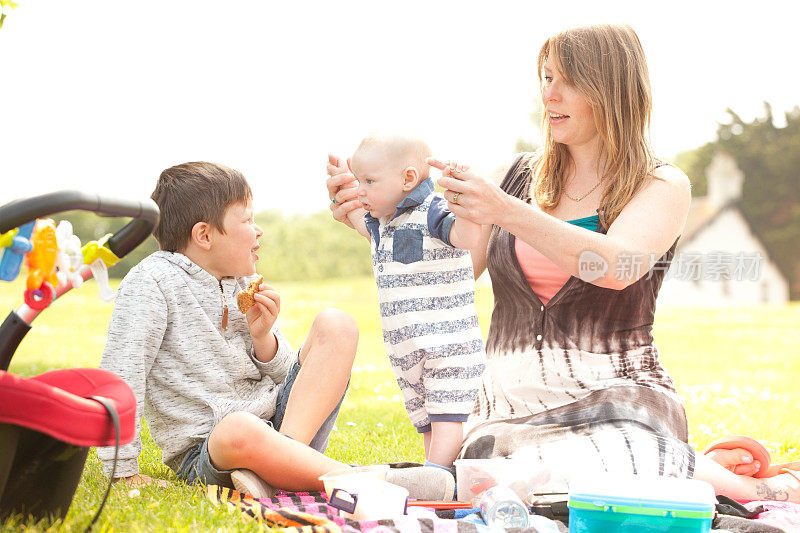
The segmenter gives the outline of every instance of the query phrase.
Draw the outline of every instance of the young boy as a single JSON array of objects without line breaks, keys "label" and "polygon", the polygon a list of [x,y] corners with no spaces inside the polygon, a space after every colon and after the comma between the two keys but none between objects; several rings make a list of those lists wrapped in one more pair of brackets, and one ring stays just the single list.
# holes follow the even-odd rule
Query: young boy
[{"label": "young boy", "polygon": [[[364,138],[350,160],[351,171],[358,181],[358,198],[364,208],[351,211],[348,216],[354,227],[371,242],[374,273],[377,281],[384,341],[411,423],[422,433],[427,463],[449,468],[460,451],[463,438],[463,424],[472,410],[484,365],[483,341],[474,306],[474,276],[469,249],[477,245],[481,231],[480,224],[452,215],[441,194],[435,193],[429,165],[425,161],[431,154],[426,143],[414,137],[398,135],[372,135]],[[332,157],[330,163],[336,168],[338,161]]]},{"label": "young boy", "polygon": [[[280,295],[270,286],[262,283],[253,297],[254,305],[244,314],[237,308],[236,297],[254,273],[262,230],[254,223],[251,190],[241,173],[217,164],[200,162],[177,165],[162,172],[152,197],[162,212],[155,234],[161,248],[131,269],[120,285],[100,367],[121,374],[137,396],[137,432],[143,408],[154,441],[163,450],[163,460],[183,481],[232,486],[258,497],[270,497],[273,487],[290,490],[323,490],[319,475],[347,466],[322,455],[348,383],[358,341],[358,329],[350,315],[335,309],[322,310],[316,317],[302,346],[296,353],[274,325],[280,310]],[[134,484],[154,482],[137,469],[141,443],[138,437],[133,443],[121,447],[116,475]],[[114,448],[98,449],[106,473],[112,469]],[[408,473],[397,484],[419,482],[426,472]]]}]

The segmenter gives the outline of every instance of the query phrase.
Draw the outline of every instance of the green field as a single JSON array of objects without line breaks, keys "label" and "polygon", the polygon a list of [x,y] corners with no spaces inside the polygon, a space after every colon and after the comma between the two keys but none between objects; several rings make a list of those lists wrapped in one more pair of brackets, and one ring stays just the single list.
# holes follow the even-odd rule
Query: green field
[{"label": "green field", "polygon": [[[689,415],[690,443],[700,448],[718,436],[741,433],[760,438],[776,460],[800,460],[800,417],[792,407],[800,401],[800,365],[797,354],[800,344],[800,303],[776,307],[659,309],[654,334],[665,366],[674,378]],[[298,346],[319,309],[335,306],[352,314],[360,326],[361,338],[350,387],[327,453],[345,463],[368,463],[423,459],[421,441],[406,418],[399,392],[385,357],[379,323],[376,291],[372,277],[307,283],[276,283],[283,299],[279,325],[292,344]],[[144,488],[138,497],[130,497],[124,486],[115,486],[97,530],[258,530],[261,526],[209,503],[200,489],[177,482],[171,472],[160,463],[160,453],[146,434],[140,463],[143,473],[175,481],[170,488]],[[39,317],[14,358],[9,371],[28,376],[57,368],[98,366],[112,307],[100,300],[93,280],[58,301]],[[83,531],[103,495],[106,480],[92,451],[66,523],[52,526],[52,530]],[[21,302],[22,282],[0,284],[0,311],[4,316]],[[480,286],[476,297],[480,321],[485,334],[492,306],[491,288]],[[20,524],[8,520],[0,529],[15,529]],[[42,523],[36,529],[47,530],[49,525]]]}]

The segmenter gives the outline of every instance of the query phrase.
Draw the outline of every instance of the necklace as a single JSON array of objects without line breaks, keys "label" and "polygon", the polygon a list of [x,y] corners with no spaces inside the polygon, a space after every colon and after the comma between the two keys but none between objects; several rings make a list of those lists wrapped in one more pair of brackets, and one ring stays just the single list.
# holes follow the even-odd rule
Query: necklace
[{"label": "necklace", "polygon": [[603,180],[601,178],[595,186],[591,188],[588,192],[581,196],[577,197],[577,198],[570,195],[566,190],[566,188],[564,188],[563,193],[570,199],[576,202],[580,201],[589,195],[595,190],[599,187]]}]

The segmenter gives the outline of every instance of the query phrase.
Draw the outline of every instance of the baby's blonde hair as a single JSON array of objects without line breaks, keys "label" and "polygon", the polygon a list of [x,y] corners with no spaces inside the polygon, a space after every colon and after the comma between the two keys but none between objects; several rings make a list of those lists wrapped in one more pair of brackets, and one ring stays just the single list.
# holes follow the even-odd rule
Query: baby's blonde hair
[{"label": "baby's blonde hair", "polygon": [[431,157],[432,153],[428,144],[418,136],[398,133],[387,134],[374,131],[362,139],[353,156],[355,158],[357,154],[373,150],[381,150],[383,154],[398,171],[402,171],[411,166],[415,167],[419,173],[421,182],[430,176],[430,167],[426,162],[426,158]]}]

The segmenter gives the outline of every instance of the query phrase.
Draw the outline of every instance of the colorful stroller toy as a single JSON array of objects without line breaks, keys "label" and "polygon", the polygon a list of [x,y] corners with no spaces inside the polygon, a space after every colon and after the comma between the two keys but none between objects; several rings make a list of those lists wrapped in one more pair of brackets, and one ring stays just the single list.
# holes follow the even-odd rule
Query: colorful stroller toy
[{"label": "colorful stroller toy", "polygon": [[[40,312],[66,292],[93,276],[102,284],[108,266],[138,246],[152,233],[160,214],[153,200],[137,201],[111,199],[74,191],[63,191],[12,202],[0,207],[0,279],[10,281],[16,278],[24,260],[28,265],[29,275],[26,283],[25,302],[10,313],[0,327],[0,519],[19,513],[40,518],[64,518],[69,508],[91,446],[118,446],[133,441],[135,428],[136,400],[129,386],[118,375],[99,369],[68,369],[52,371],[27,379],[7,372],[14,353]],[[40,218],[70,210],[90,211],[101,215],[134,218],[118,232],[80,248],[79,240],[65,227],[61,232],[71,245],[59,248],[54,223]],[[98,519],[110,491],[110,483],[102,502],[87,529]]]}]

